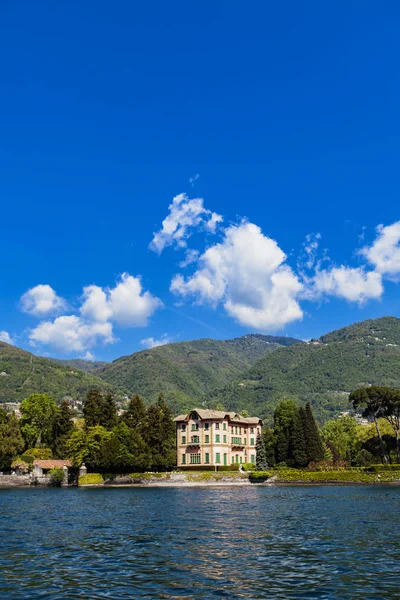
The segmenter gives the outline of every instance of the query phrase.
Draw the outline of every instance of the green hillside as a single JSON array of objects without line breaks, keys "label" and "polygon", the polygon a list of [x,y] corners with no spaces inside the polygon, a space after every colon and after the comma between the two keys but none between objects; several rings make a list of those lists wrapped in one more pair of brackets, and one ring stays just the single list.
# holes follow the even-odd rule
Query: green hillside
[{"label": "green hillside", "polygon": [[291,398],[303,401],[310,401],[319,420],[323,421],[339,411],[349,409],[348,394],[358,386],[371,384],[392,386],[400,388],[400,320],[391,316],[378,319],[361,322],[323,336],[320,340],[279,349],[261,359],[244,374],[236,378],[223,388],[211,394],[210,404],[221,402],[228,409],[238,410],[247,409],[250,413],[269,418],[278,401],[283,398]]},{"label": "green hillside", "polygon": [[300,342],[292,338],[260,335],[256,334],[228,340],[203,339],[187,342],[174,343],[139,352],[119,359],[96,371],[99,376],[113,386],[127,389],[131,394],[138,393],[148,402],[155,400],[162,391],[167,401],[176,413],[204,402],[207,394],[214,388],[224,386],[240,373],[246,370],[258,361],[262,356],[279,348]]},{"label": "green hillside", "polygon": [[105,366],[110,363],[102,361],[93,361],[82,359],[53,359],[52,360],[58,363],[71,369],[78,369],[82,371],[86,371],[88,372],[95,371]]},{"label": "green hillside", "polygon": [[83,399],[89,389],[96,388],[107,390],[113,390],[112,386],[90,373],[71,368],[47,358],[37,357],[30,353],[0,341],[0,402],[15,402],[20,401],[32,393],[50,393],[58,402],[64,395],[70,395],[77,399]]}]

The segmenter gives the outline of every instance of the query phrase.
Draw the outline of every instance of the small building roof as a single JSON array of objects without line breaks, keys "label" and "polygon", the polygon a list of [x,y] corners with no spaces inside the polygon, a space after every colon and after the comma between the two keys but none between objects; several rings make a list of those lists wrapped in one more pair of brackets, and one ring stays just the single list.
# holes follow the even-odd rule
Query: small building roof
[{"label": "small building roof", "polygon": [[53,459],[49,460],[42,460],[36,459],[33,463],[34,466],[37,466],[43,469],[47,469],[62,468],[65,466],[71,468],[72,464],[70,460],[57,460]]},{"label": "small building roof", "polygon": [[199,409],[195,408],[185,415],[180,415],[173,420],[176,422],[184,422],[189,420],[190,416],[193,412],[197,413],[201,420],[213,419],[216,420],[222,420],[226,418],[230,421],[245,424],[257,424],[262,423],[261,419],[257,417],[244,417],[239,414],[234,412],[220,411],[208,409]]}]

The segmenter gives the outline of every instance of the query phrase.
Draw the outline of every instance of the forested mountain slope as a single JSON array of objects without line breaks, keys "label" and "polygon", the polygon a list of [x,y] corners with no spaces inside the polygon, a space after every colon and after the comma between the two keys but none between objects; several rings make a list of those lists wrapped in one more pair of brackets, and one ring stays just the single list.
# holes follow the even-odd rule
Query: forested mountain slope
[{"label": "forested mountain slope", "polygon": [[211,405],[220,402],[228,409],[238,410],[247,409],[250,413],[269,418],[278,401],[283,398],[292,398],[301,401],[310,401],[319,420],[323,421],[339,411],[349,409],[348,394],[358,386],[369,385],[386,385],[400,388],[400,320],[391,316],[378,319],[361,322],[323,336],[319,340],[278,349],[273,353],[266,355],[245,373],[235,379],[223,388],[212,393],[210,399]]}]

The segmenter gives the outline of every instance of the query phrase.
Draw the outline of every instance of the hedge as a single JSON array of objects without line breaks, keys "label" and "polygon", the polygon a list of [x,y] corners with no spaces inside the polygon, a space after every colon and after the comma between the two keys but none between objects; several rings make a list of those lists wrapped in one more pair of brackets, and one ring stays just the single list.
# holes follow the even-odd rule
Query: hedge
[{"label": "hedge", "polygon": [[90,485],[103,484],[103,478],[101,474],[97,473],[88,473],[88,474],[80,476],[78,479],[78,485]]}]

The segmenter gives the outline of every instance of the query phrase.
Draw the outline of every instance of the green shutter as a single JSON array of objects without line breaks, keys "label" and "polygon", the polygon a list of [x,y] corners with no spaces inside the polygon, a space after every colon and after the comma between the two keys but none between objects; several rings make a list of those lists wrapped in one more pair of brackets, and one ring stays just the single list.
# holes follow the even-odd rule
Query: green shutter
[{"label": "green shutter", "polygon": [[220,453],[216,453],[216,463],[220,463]]}]

